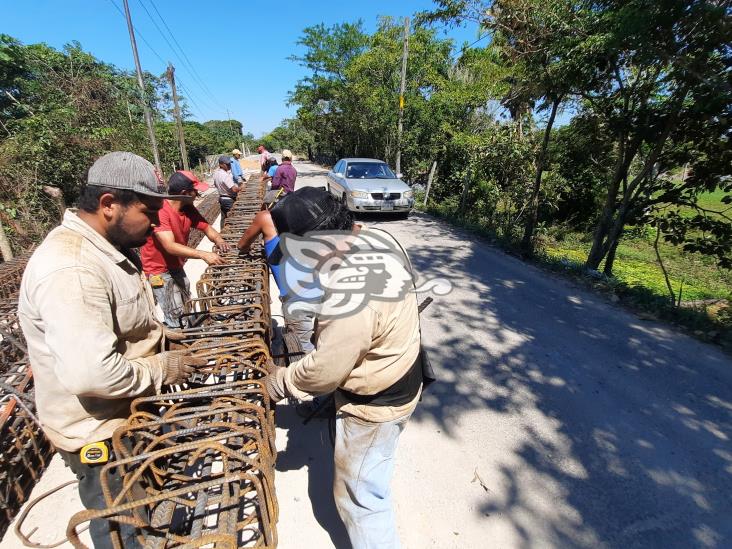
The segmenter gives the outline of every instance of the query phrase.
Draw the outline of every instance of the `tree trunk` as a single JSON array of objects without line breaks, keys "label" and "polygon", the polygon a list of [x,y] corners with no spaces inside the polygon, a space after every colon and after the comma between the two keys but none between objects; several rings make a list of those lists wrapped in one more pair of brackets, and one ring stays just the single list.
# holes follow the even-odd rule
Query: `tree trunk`
[{"label": "tree trunk", "polygon": [[467,200],[469,192],[470,176],[470,166],[468,166],[464,180],[462,194],[459,209],[459,216],[463,218],[465,217],[467,208]]},{"label": "tree trunk", "polygon": [[3,224],[0,218],[0,253],[4,262],[13,259],[13,254],[11,246],[6,234]]},{"label": "tree trunk", "polygon": [[434,175],[437,165],[437,161],[435,160],[432,165],[428,178],[427,187],[426,186],[425,196],[423,202],[423,206],[426,207]]},{"label": "tree trunk", "polygon": [[603,271],[606,276],[612,276],[613,267],[617,249],[620,239],[616,238],[612,244],[608,253],[605,261],[605,265]]},{"label": "tree trunk", "polygon": [[538,219],[539,200],[540,194],[542,177],[545,163],[546,154],[550,138],[552,128],[557,112],[559,106],[562,100],[562,96],[560,95],[553,99],[550,116],[545,129],[542,144],[537,156],[536,165],[536,172],[530,202],[529,210],[523,234],[522,245],[523,250],[529,254],[533,254],[534,248],[533,238]]},{"label": "tree trunk", "polygon": [[[594,235],[592,247],[585,264],[586,268],[597,270],[599,265],[620,236],[629,210],[638,195],[633,196],[635,192],[651,172],[667,140],[679,114],[688,91],[685,87],[681,89],[675,103],[675,107],[667,118],[664,129],[658,137],[640,172],[634,176],[630,184],[625,188],[621,205],[617,206],[617,193],[621,182],[626,178],[632,161],[640,147],[640,139],[636,138],[626,149],[621,145],[617,166],[606,199],[605,206]],[[612,220],[617,209],[618,213],[613,223]],[[621,143],[626,138],[622,134]]]},{"label": "tree trunk", "polygon": [[[672,306],[676,306],[676,295],[673,289],[669,276],[662,259],[659,248],[659,243],[661,231],[657,226],[656,231],[656,237],[654,241],[654,250],[656,255],[657,261],[662,271],[667,288],[669,293],[670,301]],[[679,294],[679,305],[680,303],[680,296]]]}]

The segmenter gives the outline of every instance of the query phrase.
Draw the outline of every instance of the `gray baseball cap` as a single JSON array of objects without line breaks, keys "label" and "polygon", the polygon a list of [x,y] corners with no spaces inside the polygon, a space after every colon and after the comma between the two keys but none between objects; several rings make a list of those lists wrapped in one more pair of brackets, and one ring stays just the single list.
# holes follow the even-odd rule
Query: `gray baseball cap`
[{"label": "gray baseball cap", "polygon": [[231,159],[229,156],[225,155],[221,155],[220,157],[219,155],[218,161],[219,163],[232,164]]},{"label": "gray baseball cap", "polygon": [[167,194],[163,182],[158,178],[154,166],[147,160],[131,152],[116,151],[106,154],[95,161],[88,172],[87,185],[129,190],[139,194],[160,198],[175,198]]}]

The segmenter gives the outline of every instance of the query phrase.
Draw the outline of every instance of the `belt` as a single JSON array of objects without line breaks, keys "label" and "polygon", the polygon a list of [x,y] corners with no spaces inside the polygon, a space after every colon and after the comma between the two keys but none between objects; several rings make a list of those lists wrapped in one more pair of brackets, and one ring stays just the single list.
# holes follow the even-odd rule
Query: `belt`
[{"label": "belt", "polygon": [[423,381],[422,368],[422,353],[420,353],[408,372],[392,385],[381,391],[372,395],[363,395],[354,393],[342,388],[337,389],[342,396],[351,403],[362,405],[387,406],[402,406],[414,400],[418,393]]}]

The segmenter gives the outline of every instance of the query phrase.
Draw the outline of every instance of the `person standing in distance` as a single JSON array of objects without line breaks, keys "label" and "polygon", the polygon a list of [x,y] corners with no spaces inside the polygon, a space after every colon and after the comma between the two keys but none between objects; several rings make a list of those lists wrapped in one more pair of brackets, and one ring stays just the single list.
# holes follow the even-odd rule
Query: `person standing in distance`
[{"label": "person standing in distance", "polygon": [[261,144],[257,147],[257,151],[260,156],[259,161],[260,159],[260,168],[263,176],[265,173],[265,165],[270,155],[269,151]]},{"label": "person standing in distance", "polygon": [[243,171],[240,164],[239,160],[242,155],[241,151],[238,149],[232,149],[231,167],[232,177],[235,184],[245,183],[244,178]]},{"label": "person standing in distance", "polygon": [[292,164],[293,153],[286,149],[282,151],[282,162],[277,168],[272,180],[271,189],[276,191],[279,190],[283,194],[292,193],[295,189],[297,171]]},{"label": "person standing in distance", "polygon": [[231,158],[225,155],[221,155],[218,160],[220,166],[214,171],[213,178],[214,185],[219,194],[219,201],[221,212],[221,226],[223,227],[228,211],[232,208],[238,192],[239,188],[234,181],[231,172]]}]

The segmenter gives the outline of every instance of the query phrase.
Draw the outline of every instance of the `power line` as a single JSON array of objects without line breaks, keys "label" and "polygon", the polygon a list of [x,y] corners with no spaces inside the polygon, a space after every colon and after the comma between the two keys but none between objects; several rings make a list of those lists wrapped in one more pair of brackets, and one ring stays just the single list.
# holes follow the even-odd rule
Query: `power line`
[{"label": "power line", "polygon": [[[175,48],[156,21],[150,12],[142,1],[143,0],[138,0],[138,2],[148,16],[159,33],[165,41],[173,54],[183,66],[187,70],[185,63],[178,54]],[[168,28],[164,20],[161,19],[164,25]],[[152,3],[153,8],[157,11],[154,3]],[[175,38],[171,33],[171,36],[175,42]],[[190,95],[190,91],[186,93]],[[216,110],[215,108],[209,110]]]},{"label": "power line", "polygon": [[[133,28],[136,34],[147,46],[158,59],[165,65],[166,63],[165,61],[151,45],[133,24]],[[109,0],[117,10],[120,14],[126,21],[126,17],[124,12],[114,0]]]},{"label": "power line", "polygon": [[[217,99],[208,87],[204,80],[200,76],[184,50],[177,40],[174,34],[152,0],[149,1],[151,5],[170,36],[185,60],[185,63],[181,60],[188,71],[199,84],[202,90],[221,108],[225,108],[223,104]],[[171,49],[175,52],[171,45]],[[146,11],[150,15],[146,8]],[[142,2],[142,0],[137,1]]]},{"label": "power line", "polygon": [[[165,65],[167,65],[167,63],[138,29],[133,25],[136,34],[157,58]],[[179,82],[179,87],[185,90],[187,97],[196,106],[201,118],[206,118],[203,116],[204,110],[194,100],[192,91],[186,88]],[[122,17],[126,19],[124,12],[114,0],[109,0],[110,2],[115,7]],[[197,97],[201,100],[210,111],[218,112],[220,110],[207,104],[200,96]],[[150,13],[145,10],[148,14],[150,18]],[[175,55],[175,50],[172,51]],[[160,31],[159,26],[158,29]],[[170,46],[169,41],[168,44]]]},{"label": "power line", "polygon": [[141,0],[138,0],[138,4],[142,7],[147,14],[150,19],[153,23],[160,34],[166,42],[172,51],[173,48],[170,42],[165,35],[162,30],[155,21],[145,5],[143,4]]},{"label": "power line", "polygon": [[203,110],[200,106],[195,100],[192,93],[188,89],[180,80],[180,77],[178,80],[178,85],[181,90],[185,92],[186,96],[184,97],[191,102],[193,106],[198,110],[200,117],[203,118]]},{"label": "power line", "polygon": [[186,94],[186,98],[190,99],[198,108],[202,115],[204,110],[201,105],[207,110],[216,113],[223,113],[219,109],[214,106],[211,106],[210,102],[206,100],[200,95],[198,93],[194,93],[192,88],[188,88],[181,80],[178,76],[178,85]]},{"label": "power line", "polygon": [[461,49],[458,53],[458,55],[459,55],[465,52],[465,51],[484,39],[489,36],[490,36],[490,32],[488,32],[478,37],[479,38],[470,44],[467,45],[462,48]]}]

